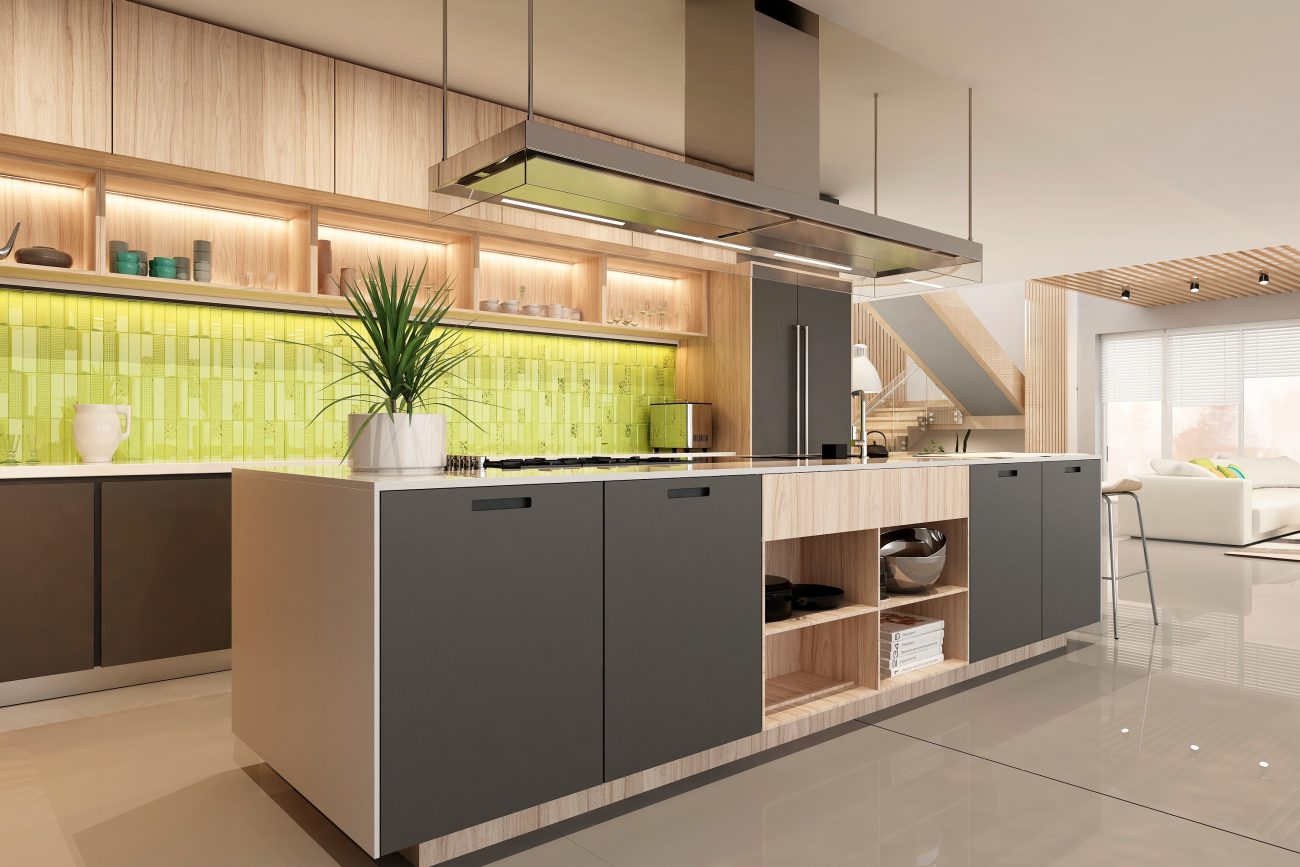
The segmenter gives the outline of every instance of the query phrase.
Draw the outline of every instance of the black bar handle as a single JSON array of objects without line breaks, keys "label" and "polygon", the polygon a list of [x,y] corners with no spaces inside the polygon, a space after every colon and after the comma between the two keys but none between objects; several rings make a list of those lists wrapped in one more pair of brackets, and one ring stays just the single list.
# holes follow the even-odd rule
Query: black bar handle
[{"label": "black bar handle", "polygon": [[670,499],[708,497],[710,494],[710,487],[690,487],[688,488],[669,488],[666,495]]},{"label": "black bar handle", "polygon": [[509,498],[477,499],[472,501],[472,511],[493,511],[532,508],[532,497],[513,497]]},{"label": "black bar handle", "polygon": [[1018,470],[998,470],[998,477],[1001,478],[1014,477],[1018,476]]},{"label": "black bar handle", "polygon": [[1064,468],[1064,473],[1070,474],[1077,473],[1081,473],[1082,469],[1081,465],[1072,465]]}]

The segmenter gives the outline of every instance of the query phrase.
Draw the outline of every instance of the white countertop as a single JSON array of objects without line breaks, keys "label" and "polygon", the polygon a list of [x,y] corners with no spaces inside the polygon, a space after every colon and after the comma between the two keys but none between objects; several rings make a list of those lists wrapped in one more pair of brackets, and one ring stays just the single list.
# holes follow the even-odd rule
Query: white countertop
[{"label": "white countertop", "polygon": [[9,480],[108,477],[130,477],[137,476],[230,474],[235,467],[245,467],[274,466],[281,469],[292,466],[313,467],[339,467],[339,461],[332,459],[322,461],[311,461],[288,463],[281,461],[226,462],[217,461],[195,462],[129,462],[86,464],[28,464],[0,465],[0,482]]},{"label": "white countertop", "polygon": [[360,473],[339,465],[243,465],[235,468],[237,474],[248,473],[271,474],[293,481],[379,491],[554,483],[645,478],[668,479],[704,478],[712,476],[855,470],[863,471],[938,466],[964,466],[992,463],[1042,462],[1047,460],[1096,459],[1094,455],[1072,454],[1029,454],[1008,452],[929,456],[899,455],[884,459],[768,459],[726,458],[705,463],[586,467],[554,469],[486,470],[475,472]]},{"label": "white countertop", "polygon": [[[8,480],[171,475],[230,474],[235,467],[255,468],[262,467],[314,467],[339,468],[346,472],[347,468],[336,459],[304,461],[213,461],[191,462],[122,462],[91,464],[0,464],[0,481]],[[735,452],[709,452],[705,453],[693,453],[692,457],[709,456],[717,457],[734,456]],[[611,457],[650,457],[663,455],[632,453],[619,453]],[[553,455],[549,457],[585,457],[586,455]]]}]

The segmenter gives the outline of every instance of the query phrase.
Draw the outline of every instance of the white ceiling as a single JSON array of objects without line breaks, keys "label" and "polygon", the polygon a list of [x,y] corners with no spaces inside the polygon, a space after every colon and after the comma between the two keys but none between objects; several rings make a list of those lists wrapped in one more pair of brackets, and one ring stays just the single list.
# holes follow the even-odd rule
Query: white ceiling
[{"label": "white ceiling", "polygon": [[[822,187],[855,207],[872,208],[871,93],[880,91],[880,213],[955,234],[966,235],[966,85],[976,87],[974,235],[986,249],[985,280],[993,282],[1300,241],[1299,113],[1292,109],[1300,76],[1300,12],[1292,0],[1142,0],[1094,0],[1090,3],[1031,0],[802,0],[822,16]],[[684,0],[536,0],[536,108],[543,114],[677,151],[682,142]],[[153,5],[428,82],[440,78],[441,5],[435,0],[151,0]],[[450,0],[451,87],[518,106],[525,102],[526,0]]]}]

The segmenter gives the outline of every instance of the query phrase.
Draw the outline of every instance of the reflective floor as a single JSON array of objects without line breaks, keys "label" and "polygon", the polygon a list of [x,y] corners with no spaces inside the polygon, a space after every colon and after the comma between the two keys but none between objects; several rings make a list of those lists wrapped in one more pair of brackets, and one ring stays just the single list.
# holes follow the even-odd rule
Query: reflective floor
[{"label": "reflective floor", "polygon": [[[839,737],[498,860],[507,867],[705,867],[875,865],[1262,865],[1300,864],[1300,564],[1226,557],[1212,547],[1153,542],[1161,625],[1153,628],[1143,579],[1127,579],[1122,587],[1119,643],[1108,638],[1109,622],[1082,636],[1085,644],[1071,653],[871,725],[858,724]],[[374,864],[229,734],[229,678],[218,674],[0,710],[0,865],[118,867],[326,867]],[[1138,548],[1123,544],[1126,571]]]}]

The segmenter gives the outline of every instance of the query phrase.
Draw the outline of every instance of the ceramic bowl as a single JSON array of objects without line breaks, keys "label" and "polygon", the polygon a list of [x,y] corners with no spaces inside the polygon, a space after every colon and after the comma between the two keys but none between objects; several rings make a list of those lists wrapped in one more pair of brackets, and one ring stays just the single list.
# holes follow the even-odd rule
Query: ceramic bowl
[{"label": "ceramic bowl", "polygon": [[44,246],[36,246],[19,249],[14,256],[19,263],[61,268],[70,268],[72,264],[72,258],[69,253]]}]

